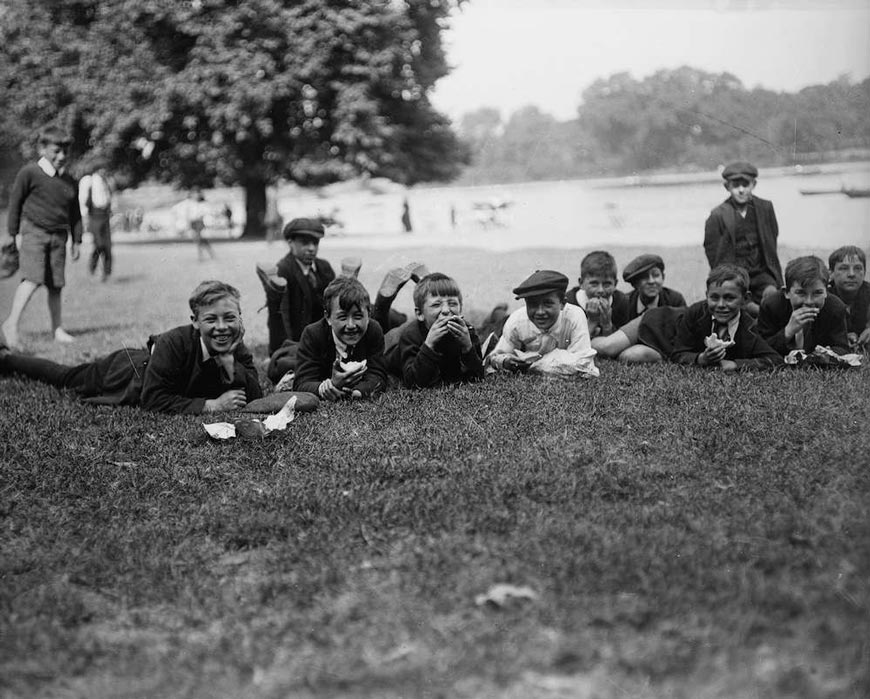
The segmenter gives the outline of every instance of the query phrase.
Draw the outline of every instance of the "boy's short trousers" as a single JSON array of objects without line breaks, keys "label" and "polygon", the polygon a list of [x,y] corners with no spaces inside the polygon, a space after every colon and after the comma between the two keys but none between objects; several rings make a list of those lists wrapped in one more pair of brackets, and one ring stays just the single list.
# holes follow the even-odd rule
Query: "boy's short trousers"
[{"label": "boy's short trousers", "polygon": [[66,244],[68,232],[65,228],[50,232],[23,218],[20,224],[20,271],[23,279],[52,288],[59,289],[65,285]]}]

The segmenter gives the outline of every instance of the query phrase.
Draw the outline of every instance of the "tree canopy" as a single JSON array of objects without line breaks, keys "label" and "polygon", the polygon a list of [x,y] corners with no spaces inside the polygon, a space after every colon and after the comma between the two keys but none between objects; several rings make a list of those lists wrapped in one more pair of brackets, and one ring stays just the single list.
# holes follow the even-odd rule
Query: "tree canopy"
[{"label": "tree canopy", "polygon": [[459,123],[459,134],[471,144],[474,161],[463,178],[467,181],[509,181],[614,175],[663,169],[712,170],[725,161],[745,158],[764,165],[788,165],[817,161],[853,149],[870,150],[870,78],[855,84],[845,76],[829,84],[808,87],[792,95],[759,88],[748,89],[729,73],[714,74],[687,67],[672,70],[661,70],[640,81],[623,72],[596,81],[583,92],[576,120],[561,122],[531,106],[517,111],[503,121],[497,110],[484,108],[463,116]]},{"label": "tree canopy", "polygon": [[361,175],[384,176],[406,184],[456,177],[467,154],[445,117],[430,105],[429,91],[448,69],[440,38],[450,13],[462,0],[194,0],[174,3],[163,0],[7,0],[0,18],[0,61],[6,105],[0,128],[7,145],[49,120],[70,125],[79,151],[107,156],[118,176],[131,185],[150,177],[184,187],[239,184],[246,189],[249,231],[258,233],[265,208],[265,187],[283,178],[304,185],[317,185]]}]

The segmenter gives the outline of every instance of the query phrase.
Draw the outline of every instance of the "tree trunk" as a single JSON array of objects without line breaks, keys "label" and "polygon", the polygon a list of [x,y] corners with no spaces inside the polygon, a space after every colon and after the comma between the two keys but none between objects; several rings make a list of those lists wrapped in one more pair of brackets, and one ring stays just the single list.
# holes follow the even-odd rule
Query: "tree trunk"
[{"label": "tree trunk", "polygon": [[265,181],[259,179],[249,180],[244,183],[245,197],[246,219],[241,238],[263,238],[265,234],[265,219],[267,204],[267,190]]}]

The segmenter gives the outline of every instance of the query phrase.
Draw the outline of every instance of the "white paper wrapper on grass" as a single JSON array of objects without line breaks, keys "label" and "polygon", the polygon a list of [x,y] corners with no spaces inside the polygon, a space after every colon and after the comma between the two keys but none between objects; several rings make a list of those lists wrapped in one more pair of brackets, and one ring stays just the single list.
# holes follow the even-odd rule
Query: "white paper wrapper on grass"
[{"label": "white paper wrapper on grass", "polygon": [[534,600],[538,599],[538,594],[531,588],[527,586],[517,586],[510,584],[500,583],[492,586],[485,594],[476,595],[475,600],[476,605],[481,606],[489,604],[499,607],[503,606],[512,598],[517,599]]},{"label": "white paper wrapper on grass", "polygon": [[557,349],[545,354],[542,358],[531,365],[529,371],[535,373],[567,377],[581,376],[586,377],[598,377],[600,372],[594,362],[595,350],[591,349],[581,352],[570,352],[564,349]]},{"label": "white paper wrapper on grass", "polygon": [[[265,428],[265,436],[274,431],[281,431],[285,430],[288,424],[294,420],[295,416],[295,408],[297,397],[293,395],[278,412],[265,418],[262,423]],[[209,424],[203,423],[203,427],[211,438],[224,440],[238,437],[235,424],[224,422],[219,422]]]},{"label": "white paper wrapper on grass", "polygon": [[263,422],[268,432],[279,430],[285,430],[288,424],[294,420],[295,416],[295,408],[297,397],[293,395],[278,412],[265,418]]}]

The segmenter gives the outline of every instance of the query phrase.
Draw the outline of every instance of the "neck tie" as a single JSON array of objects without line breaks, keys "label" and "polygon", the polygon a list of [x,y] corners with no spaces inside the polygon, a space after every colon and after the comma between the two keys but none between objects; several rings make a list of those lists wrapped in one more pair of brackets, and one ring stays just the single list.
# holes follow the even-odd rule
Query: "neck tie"
[{"label": "neck tie", "polygon": [[720,339],[725,342],[729,342],[731,338],[727,323],[717,326],[717,334]]},{"label": "neck tie", "polygon": [[307,276],[309,283],[314,291],[318,290],[318,285],[317,278],[314,272],[313,266],[310,267],[306,276]]}]

